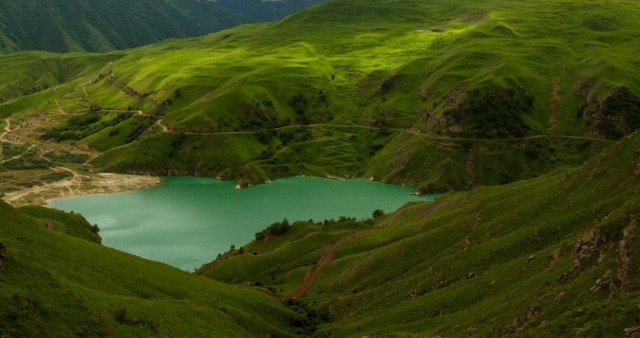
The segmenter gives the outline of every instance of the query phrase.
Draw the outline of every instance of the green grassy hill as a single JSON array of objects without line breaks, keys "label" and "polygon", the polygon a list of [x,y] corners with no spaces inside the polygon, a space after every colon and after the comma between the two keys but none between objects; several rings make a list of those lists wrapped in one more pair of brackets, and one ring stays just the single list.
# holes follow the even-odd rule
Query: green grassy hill
[{"label": "green grassy hill", "polygon": [[155,1],[145,0],[131,1],[113,0],[107,1],[61,0],[35,1],[31,0],[8,0],[0,3],[0,53],[14,52],[22,50],[43,50],[55,52],[102,52],[144,45],[170,38],[199,36],[254,20],[228,10],[211,2],[188,0]]},{"label": "green grassy hill", "polygon": [[[82,226],[77,223],[79,216],[41,208],[14,209],[0,201],[0,242],[7,247],[6,257],[0,258],[0,294],[0,336],[47,336],[52,337],[89,336],[239,336],[293,336],[296,332],[287,322],[298,320],[299,315],[258,292],[216,282],[175,269],[166,265],[149,261],[105,247],[83,239]],[[58,229],[47,228],[45,219],[53,220]]]},{"label": "green grassy hill", "polygon": [[[640,29],[634,24],[640,8],[635,1],[586,1],[551,0],[514,2],[502,0],[470,1],[383,1],[344,0],[329,2],[293,15],[280,22],[242,26],[200,38],[166,41],[158,44],[105,55],[22,53],[0,58],[7,80],[0,88],[4,102],[0,106],[0,116],[28,120],[44,111],[74,113],[52,115],[45,140],[71,142],[70,146],[89,147],[103,154],[92,163],[102,169],[135,173],[207,175],[235,179],[244,185],[296,174],[373,177],[390,182],[420,186],[425,190],[465,189],[478,185],[497,184],[539,176],[560,165],[576,166],[615,140],[640,126],[638,69],[636,59]],[[93,104],[101,118],[69,122],[70,116],[88,112]],[[140,112],[136,119],[114,118],[117,112]]]},{"label": "green grassy hill", "polygon": [[639,332],[637,306],[640,299],[640,242],[637,233],[640,178],[640,133],[634,133],[574,170],[560,171],[538,178],[503,186],[478,188],[459,197],[451,196],[432,203],[411,203],[392,214],[377,218],[374,224],[347,219],[328,223],[298,223],[283,235],[266,236],[243,247],[243,255],[236,250],[199,269],[197,273],[225,282],[262,287],[284,296],[291,294],[300,287],[303,279],[331,244],[358,230],[357,236],[338,245],[334,260],[324,267],[307,295],[293,304],[330,321],[317,327],[316,336],[410,336],[415,335],[452,337],[466,335],[491,336],[514,335],[537,336],[631,336]]}]

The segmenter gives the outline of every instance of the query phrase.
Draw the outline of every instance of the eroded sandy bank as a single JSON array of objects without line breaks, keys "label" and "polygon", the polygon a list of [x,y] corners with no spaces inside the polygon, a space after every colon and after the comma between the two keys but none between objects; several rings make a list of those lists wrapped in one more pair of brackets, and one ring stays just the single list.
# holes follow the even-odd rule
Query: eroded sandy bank
[{"label": "eroded sandy bank", "polygon": [[159,184],[163,178],[153,176],[131,175],[103,173],[88,176],[80,175],[74,173],[74,177],[67,180],[63,180],[8,193],[1,197],[4,201],[16,207],[26,205],[46,205],[49,200],[58,198],[96,194],[107,194],[141,189],[153,186]]}]

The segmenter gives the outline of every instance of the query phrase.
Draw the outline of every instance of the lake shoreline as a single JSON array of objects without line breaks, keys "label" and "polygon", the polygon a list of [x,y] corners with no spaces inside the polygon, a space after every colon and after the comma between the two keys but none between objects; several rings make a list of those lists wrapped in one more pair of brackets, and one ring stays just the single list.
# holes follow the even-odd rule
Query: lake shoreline
[{"label": "lake shoreline", "polygon": [[[88,175],[80,175],[73,171],[67,170],[75,174],[72,178],[10,192],[0,198],[14,207],[29,205],[50,206],[50,202],[55,199],[93,195],[104,194],[112,194],[145,189],[160,185],[166,178],[171,176],[160,176],[129,174],[111,173],[100,173]],[[347,180],[361,178],[361,177],[318,176],[294,175],[294,177],[324,178],[334,180]],[[263,183],[248,185],[249,186],[236,185],[235,190],[242,190],[265,184],[272,184],[274,181],[268,180]],[[400,185],[382,181],[377,181],[371,177],[368,181],[394,185]],[[419,192],[410,193],[415,196],[420,196]],[[227,181],[223,179],[211,177],[212,179],[216,180]],[[196,176],[181,176],[184,177],[198,177]]]},{"label": "lake shoreline", "polygon": [[92,175],[81,175],[75,174],[72,178],[10,192],[5,194],[2,198],[5,202],[15,207],[27,205],[34,205],[47,206],[52,199],[101,194],[111,194],[129,191],[144,189],[156,186],[163,182],[164,178],[155,176],[137,175],[106,173],[100,173]]},{"label": "lake shoreline", "polygon": [[254,239],[256,234],[269,225],[286,219],[291,222],[313,219],[319,221],[349,217],[357,219],[370,219],[376,209],[387,213],[392,212],[409,202],[431,201],[440,196],[412,196],[413,188],[370,181],[364,178],[348,180],[338,180],[319,177],[292,177],[276,180],[271,184],[262,184],[238,191],[234,190],[235,182],[207,177],[179,177],[173,176],[164,178],[162,184],[152,188],[117,194],[104,194],[51,200],[48,206],[68,212],[80,213],[91,223],[99,226],[104,245],[149,259],[165,263],[184,270],[190,271],[207,263],[217,255],[228,251],[231,245],[242,245]]}]

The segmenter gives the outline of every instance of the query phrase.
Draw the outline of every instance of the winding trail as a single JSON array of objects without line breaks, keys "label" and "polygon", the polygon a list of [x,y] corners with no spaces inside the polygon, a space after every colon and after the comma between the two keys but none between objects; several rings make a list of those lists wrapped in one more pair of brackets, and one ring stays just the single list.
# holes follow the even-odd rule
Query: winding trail
[{"label": "winding trail", "polygon": [[[400,132],[406,132],[418,136],[427,137],[432,139],[454,141],[495,141],[493,142],[508,141],[526,140],[550,137],[553,138],[560,138],[599,141],[610,141],[602,138],[575,135],[541,134],[521,137],[485,139],[477,138],[451,137],[439,135],[433,133],[421,131],[409,128],[385,128],[389,131]],[[331,128],[362,129],[369,130],[380,130],[384,128],[362,125],[340,124],[321,123],[323,124],[291,125],[273,128],[274,131],[298,128],[322,128],[320,127]],[[163,133],[180,133],[190,135],[226,135],[255,134],[260,131],[233,131],[211,132],[201,132],[179,131],[172,130],[163,124],[163,120],[160,119],[155,122],[161,128]]]},{"label": "winding trail", "polygon": [[60,104],[58,99],[55,99],[55,103],[57,107],[59,112],[64,115],[67,114],[65,110],[63,110]]},{"label": "winding trail", "polygon": [[58,166],[60,167],[55,167],[51,168],[52,170],[57,171],[66,171],[72,174],[73,176],[72,180],[76,181],[77,180],[82,177],[77,172],[66,167]]},{"label": "winding trail", "polygon": [[444,202],[441,201],[435,201],[428,205],[425,209],[421,211],[420,215],[420,219],[423,220],[430,216],[431,214],[435,209],[436,208]]},{"label": "winding trail", "polygon": [[[11,132],[11,123],[9,118],[7,118],[4,120],[6,125],[5,126],[3,130],[3,132],[0,136],[0,143],[4,143],[5,142],[4,139],[5,135]],[[0,147],[0,159],[2,159],[4,158],[3,151],[2,147]],[[3,161],[2,163],[6,162],[7,161]]]},{"label": "winding trail", "polygon": [[160,119],[156,121],[156,124],[161,128],[164,133],[170,133],[171,131],[163,124],[162,123],[162,119]]},{"label": "winding trail", "polygon": [[[47,152],[35,144],[31,144],[28,148],[18,155],[5,159],[2,152],[2,148],[0,146],[0,164],[3,164],[13,160],[20,159],[27,153],[33,149],[36,149],[38,153],[38,156],[48,162],[52,162],[43,155]],[[16,126],[12,130],[11,120],[7,118],[4,120],[6,124],[0,137],[0,143],[8,143],[16,145],[23,145],[26,143],[22,141],[16,141],[6,140],[5,137],[8,133],[14,132],[20,129],[20,126]],[[73,176],[73,178],[68,180],[69,184],[67,187],[70,192],[73,192],[70,185],[74,184],[79,187],[81,183],[81,176],[75,171],[65,167],[60,166],[58,167],[52,167],[49,169],[56,172],[65,171],[70,172]]]},{"label": "winding trail", "polygon": [[[298,290],[291,294],[286,296],[280,296],[262,288],[253,288],[256,290],[272,298],[281,302],[285,302],[299,299],[305,296],[315,285],[322,269],[329,263],[335,259],[336,253],[339,246],[345,242],[353,239],[362,234],[375,230],[375,228],[363,229],[353,231],[349,234],[341,238],[326,248],[319,260],[306,272],[302,280],[302,284]],[[420,219],[423,220],[430,216],[434,209],[446,202],[436,201],[427,206],[425,209],[420,212]]]},{"label": "winding trail", "polygon": [[[66,171],[72,174],[74,176],[70,179],[66,180],[62,180],[59,182],[65,182],[69,184],[65,184],[65,185],[69,192],[73,194],[75,190],[76,191],[80,189],[82,183],[81,180],[81,175],[79,175],[76,171],[69,169],[70,168],[59,166],[61,167],[55,167],[49,168],[52,170],[58,172],[62,171]],[[75,185],[75,189],[72,188],[72,185]]]},{"label": "winding trail", "polygon": [[295,293],[283,297],[272,293],[264,289],[256,289],[263,293],[279,301],[284,302],[300,299],[306,295],[316,283],[320,273],[324,266],[334,260],[337,249],[341,244],[354,238],[361,234],[371,231],[371,229],[365,229],[361,230],[352,231],[349,235],[341,238],[326,249],[321,257],[316,264],[309,269],[305,274],[303,278],[301,287]]},{"label": "winding trail", "polygon": [[3,130],[3,134],[1,135],[0,136],[0,140],[2,140],[6,134],[12,131],[11,128],[11,122],[9,118],[7,118],[4,120],[6,125],[5,126]]},{"label": "winding trail", "polygon": [[[0,160],[0,164],[4,164],[5,163],[13,160],[20,159],[23,155],[24,154],[19,154],[7,159]],[[30,151],[32,149],[37,147],[35,145],[31,145],[30,147],[26,149],[23,153],[26,153]]]}]

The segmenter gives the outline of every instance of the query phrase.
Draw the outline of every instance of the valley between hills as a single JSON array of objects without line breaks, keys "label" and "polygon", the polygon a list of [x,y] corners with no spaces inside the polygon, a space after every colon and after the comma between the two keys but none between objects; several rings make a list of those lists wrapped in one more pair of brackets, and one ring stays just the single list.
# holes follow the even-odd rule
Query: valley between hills
[{"label": "valley between hills", "polygon": [[[634,1],[508,0],[332,0],[272,22],[240,25],[204,36],[171,39],[129,49],[111,42],[116,35],[103,34],[83,44],[67,42],[61,53],[22,50],[6,29],[1,36],[0,73],[0,304],[0,336],[322,336],[348,337],[381,336],[640,336],[640,244],[637,232],[640,180],[640,43],[640,4]],[[347,218],[268,223],[254,236],[190,273],[101,245],[100,229],[78,214],[44,207],[50,198],[141,189],[160,184],[165,176],[200,176],[234,181],[243,189],[293,176],[366,179],[413,187],[418,194],[445,193],[434,202],[410,202],[391,214],[376,210],[370,219]],[[221,5],[180,0],[162,5],[204,8]],[[224,17],[247,22],[246,12]]]}]

